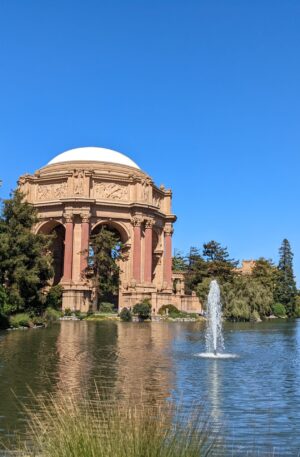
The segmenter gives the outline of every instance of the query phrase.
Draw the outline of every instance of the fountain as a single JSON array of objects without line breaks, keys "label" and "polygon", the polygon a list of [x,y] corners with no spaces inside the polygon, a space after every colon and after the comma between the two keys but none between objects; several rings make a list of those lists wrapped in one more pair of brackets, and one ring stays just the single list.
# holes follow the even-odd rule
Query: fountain
[{"label": "fountain", "polygon": [[207,302],[207,315],[206,340],[206,352],[199,354],[200,357],[209,358],[233,358],[237,356],[230,354],[224,354],[224,343],[222,325],[222,312],[221,305],[220,288],[216,280],[212,280],[210,284],[209,292]]}]

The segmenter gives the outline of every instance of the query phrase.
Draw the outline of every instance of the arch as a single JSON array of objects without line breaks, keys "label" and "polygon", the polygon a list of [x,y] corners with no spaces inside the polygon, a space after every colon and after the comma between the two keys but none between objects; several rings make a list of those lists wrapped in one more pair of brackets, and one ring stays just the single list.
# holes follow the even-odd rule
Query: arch
[{"label": "arch", "polygon": [[51,248],[52,253],[53,257],[53,261],[54,275],[52,279],[52,285],[54,286],[60,283],[60,282],[63,277],[64,261],[65,239],[65,229],[64,225],[60,222],[56,220],[50,220],[41,224],[37,229],[37,233],[41,233],[45,235],[52,235],[53,237]]},{"label": "arch", "polygon": [[111,220],[104,220],[99,222],[98,222],[93,226],[91,230],[91,234],[96,234],[98,229],[99,230],[101,226],[106,226],[110,229],[112,229],[117,232],[120,237],[121,243],[125,244],[129,241],[130,235],[127,229],[122,223]]}]

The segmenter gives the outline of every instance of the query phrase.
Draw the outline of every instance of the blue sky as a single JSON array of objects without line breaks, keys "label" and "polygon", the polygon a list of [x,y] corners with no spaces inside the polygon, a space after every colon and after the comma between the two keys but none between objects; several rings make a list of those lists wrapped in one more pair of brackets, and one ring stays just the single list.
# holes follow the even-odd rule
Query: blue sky
[{"label": "blue sky", "polygon": [[296,0],[196,0],[139,0],[29,1],[2,0],[0,4],[0,147],[2,188],[1,197],[7,197],[19,175],[36,170],[61,151],[80,146],[101,146],[118,150],[128,155],[153,177],[156,182],[172,188],[174,193],[174,210],[179,219],[175,226],[174,247],[186,251],[192,245],[200,246],[204,242],[214,238],[228,247],[231,255],[239,260],[264,256],[277,262],[279,245],[285,236],[290,240],[295,256],[295,271],[300,281],[300,222],[299,199],[300,139],[300,2]]}]

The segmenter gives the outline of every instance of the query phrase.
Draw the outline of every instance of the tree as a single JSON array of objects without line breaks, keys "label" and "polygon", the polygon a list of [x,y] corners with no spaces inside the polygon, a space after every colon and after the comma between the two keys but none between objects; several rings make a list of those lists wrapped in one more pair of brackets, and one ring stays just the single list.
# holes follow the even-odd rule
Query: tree
[{"label": "tree", "polygon": [[187,294],[191,294],[196,288],[198,284],[202,282],[207,276],[207,264],[203,258],[200,254],[199,249],[195,247],[191,247],[189,254],[187,257],[187,262],[188,266],[185,278],[185,290]]},{"label": "tree", "polygon": [[219,280],[220,282],[224,282],[232,279],[233,274],[234,270],[237,266],[238,262],[234,260],[229,258],[229,254],[227,248],[224,248],[217,242],[213,240],[207,243],[204,243],[203,248],[203,256],[206,260],[207,264],[207,273],[209,277],[215,278]]},{"label": "tree", "polygon": [[278,270],[279,272],[275,294],[276,300],[279,303],[283,304],[286,310],[289,317],[295,315],[295,308],[297,291],[296,284],[293,271],[293,255],[289,241],[286,239],[284,239],[280,248],[279,251],[280,258],[279,259]]},{"label": "tree", "polygon": [[187,267],[187,262],[185,257],[183,256],[181,252],[177,251],[175,251],[172,260],[172,267],[173,271],[186,271],[188,266]]},{"label": "tree", "polygon": [[131,322],[132,320],[132,316],[131,312],[128,308],[124,307],[124,309],[123,307],[120,313],[120,319],[125,322]]},{"label": "tree", "polygon": [[12,193],[11,199],[4,200],[0,224],[0,283],[4,289],[7,297],[6,312],[11,313],[18,311],[28,310],[39,313],[42,309],[44,301],[43,290],[52,276],[53,276],[52,257],[50,253],[51,237],[43,234],[35,234],[32,229],[37,222],[36,211],[32,205],[24,201],[24,195],[17,190]]},{"label": "tree", "polygon": [[98,303],[105,302],[113,302],[115,298],[118,294],[120,281],[119,277],[120,273],[120,269],[118,262],[122,257],[122,248],[123,246],[116,233],[103,226],[97,234],[91,237],[91,250],[88,261],[89,267],[91,268],[95,282]]}]

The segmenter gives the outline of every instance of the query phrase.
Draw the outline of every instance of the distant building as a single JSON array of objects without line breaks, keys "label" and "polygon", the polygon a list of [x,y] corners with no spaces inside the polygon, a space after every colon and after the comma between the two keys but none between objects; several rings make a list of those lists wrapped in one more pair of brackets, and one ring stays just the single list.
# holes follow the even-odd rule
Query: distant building
[{"label": "distant building", "polygon": [[101,148],[87,147],[67,151],[57,156],[45,166],[31,175],[23,175],[19,181],[19,186],[29,202],[34,205],[38,212],[39,222],[35,229],[39,232],[56,235],[53,249],[55,273],[52,283],[63,285],[63,308],[85,311],[96,306],[93,283],[86,275],[90,236],[96,234],[103,225],[117,233],[124,246],[122,259],[120,263],[121,272],[118,308],[133,306],[144,298],[150,298],[154,314],[162,305],[173,304],[184,311],[201,312],[201,306],[197,297],[184,295],[183,278],[176,277],[177,286],[173,292],[172,245],[173,224],[177,217],[171,212],[172,192],[163,186],[157,187],[151,178],[128,157],[118,152]]},{"label": "distant building", "polygon": [[236,273],[243,274],[243,275],[252,274],[254,268],[256,264],[256,261],[254,260],[242,260],[242,266],[238,268],[235,269]]}]

